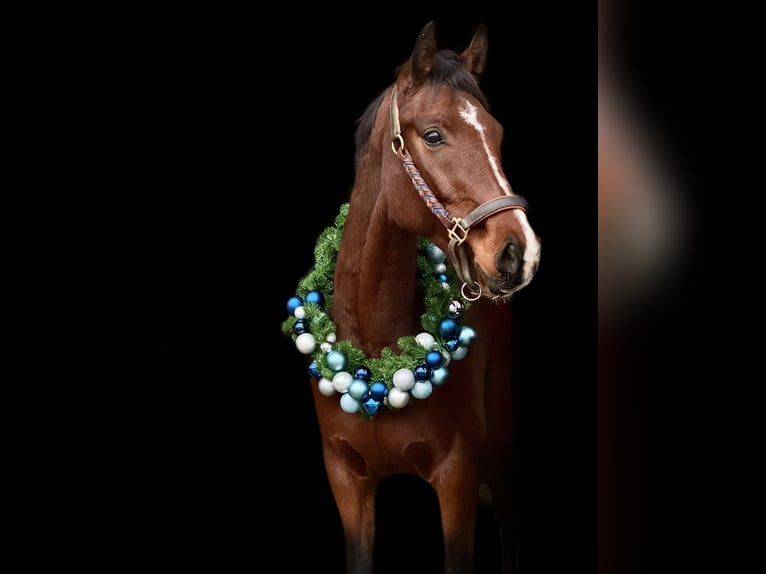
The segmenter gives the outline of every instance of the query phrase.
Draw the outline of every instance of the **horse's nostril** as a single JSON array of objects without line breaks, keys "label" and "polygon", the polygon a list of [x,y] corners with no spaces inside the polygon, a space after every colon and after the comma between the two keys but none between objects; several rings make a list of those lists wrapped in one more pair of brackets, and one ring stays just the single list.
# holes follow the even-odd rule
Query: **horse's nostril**
[{"label": "horse's nostril", "polygon": [[496,254],[496,266],[498,271],[503,274],[515,275],[519,270],[522,259],[520,250],[514,239],[508,239],[502,249]]}]

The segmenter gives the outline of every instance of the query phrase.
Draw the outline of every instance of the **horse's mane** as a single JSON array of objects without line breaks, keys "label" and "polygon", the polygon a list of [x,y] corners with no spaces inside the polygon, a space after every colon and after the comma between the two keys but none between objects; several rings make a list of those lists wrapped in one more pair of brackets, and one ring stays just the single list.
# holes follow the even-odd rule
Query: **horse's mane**
[{"label": "horse's mane", "polygon": [[377,111],[385,95],[385,89],[369,104],[361,116],[357,120],[357,126],[355,134],[355,163],[357,165],[362,148],[369,138],[374,124]]},{"label": "horse's mane", "polygon": [[[445,84],[454,89],[465,92],[479,100],[485,109],[489,110],[489,104],[478,83],[476,76],[467,70],[463,57],[451,50],[439,50],[435,56],[432,68],[426,82],[432,85]],[[377,113],[385,94],[385,89],[370,103],[356,122],[355,143],[355,162],[358,161],[361,150],[371,135]],[[403,65],[397,69],[397,74],[401,69]]]}]

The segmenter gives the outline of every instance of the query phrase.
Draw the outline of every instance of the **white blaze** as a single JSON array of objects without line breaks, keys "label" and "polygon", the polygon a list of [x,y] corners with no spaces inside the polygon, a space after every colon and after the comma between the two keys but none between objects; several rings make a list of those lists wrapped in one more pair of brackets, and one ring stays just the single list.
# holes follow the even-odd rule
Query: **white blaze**
[{"label": "white blaze", "polygon": [[[458,112],[465,122],[476,129],[479,135],[490,165],[500,187],[506,195],[513,195],[510,184],[501,171],[499,162],[490,149],[486,137],[485,128],[479,119],[477,107],[465,99],[463,108]],[[516,290],[520,289],[531,281],[533,268],[539,259],[541,247],[529,223],[525,212],[514,208],[514,213],[519,222],[521,228],[524,235],[526,246],[524,254],[523,282]]]},{"label": "white blaze", "polygon": [[500,186],[506,195],[512,195],[510,184],[508,182],[501,172],[498,161],[492,153],[488,145],[486,138],[485,129],[479,120],[478,116],[477,109],[471,102],[465,100],[464,106],[460,111],[461,116],[467,124],[475,128],[479,134],[486,154],[493,172]]}]

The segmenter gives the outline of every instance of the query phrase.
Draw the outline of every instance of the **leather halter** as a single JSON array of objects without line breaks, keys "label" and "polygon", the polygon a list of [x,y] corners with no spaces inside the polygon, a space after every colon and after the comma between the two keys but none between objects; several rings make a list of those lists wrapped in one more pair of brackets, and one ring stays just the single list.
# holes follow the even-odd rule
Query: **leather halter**
[{"label": "leather halter", "polygon": [[[520,209],[525,212],[528,204],[523,197],[516,195],[503,195],[483,203],[463,217],[453,216],[435,196],[420,174],[405,146],[401,130],[396,86],[392,90],[390,106],[390,113],[392,137],[392,147],[394,154],[402,160],[404,169],[408,173],[415,188],[432,212],[446,228],[449,236],[449,254],[459,279],[462,283],[461,292],[466,299],[473,301],[481,297],[481,285],[470,276],[469,260],[463,245],[472,227],[493,214],[509,209]],[[465,291],[471,283],[479,290],[468,296]]]}]

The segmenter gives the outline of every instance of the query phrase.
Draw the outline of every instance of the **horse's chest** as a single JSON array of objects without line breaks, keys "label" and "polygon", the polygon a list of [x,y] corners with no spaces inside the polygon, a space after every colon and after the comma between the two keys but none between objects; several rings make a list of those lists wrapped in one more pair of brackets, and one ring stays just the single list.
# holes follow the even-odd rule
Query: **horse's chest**
[{"label": "horse's chest", "polygon": [[429,476],[449,452],[454,437],[444,430],[420,428],[416,425],[386,433],[386,429],[378,429],[374,436],[361,441],[349,440],[349,444],[353,449],[350,458],[360,457],[371,474],[381,476],[401,472],[410,472],[424,476]]},{"label": "horse's chest", "polygon": [[399,472],[411,472],[427,477],[446,460],[450,458],[455,449],[476,448],[481,439],[483,423],[472,417],[456,417],[427,408],[413,408],[399,413],[388,413],[386,417],[361,425],[355,433],[346,433],[344,437],[346,458],[361,461],[371,474],[384,475]]}]

